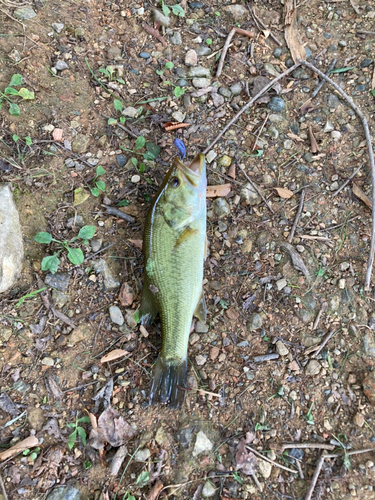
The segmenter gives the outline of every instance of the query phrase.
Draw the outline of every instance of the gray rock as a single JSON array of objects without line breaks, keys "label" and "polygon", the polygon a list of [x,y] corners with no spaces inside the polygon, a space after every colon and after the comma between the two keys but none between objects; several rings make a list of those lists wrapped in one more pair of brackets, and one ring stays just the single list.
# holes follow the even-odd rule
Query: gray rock
[{"label": "gray rock", "polygon": [[275,48],[273,52],[273,56],[277,58],[280,58],[282,54],[282,49],[278,47],[276,48]]},{"label": "gray rock", "polygon": [[258,76],[254,78],[253,82],[253,86],[251,90],[251,94],[253,97],[259,93],[265,86],[269,84],[270,80],[269,78],[262,76]]},{"label": "gray rock", "polygon": [[69,69],[69,67],[65,61],[61,60],[57,60],[57,61],[54,67],[57,71],[61,71]]},{"label": "gray rock", "polygon": [[[194,49],[191,49],[190,51],[189,49],[185,56],[185,64],[188,66],[196,66],[198,60],[197,53]],[[178,76],[180,76],[179,74]],[[183,76],[185,76],[184,74]]]},{"label": "gray rock", "polygon": [[257,465],[259,473],[263,476],[263,478],[267,479],[270,477],[272,469],[272,464],[266,461],[261,459],[257,459]]},{"label": "gray rock", "polygon": [[285,356],[289,354],[289,350],[288,349],[282,341],[278,340],[276,343],[276,349],[277,353],[281,356]]},{"label": "gray rock", "polygon": [[339,106],[340,102],[338,98],[335,94],[330,93],[324,97],[324,100],[327,106],[331,109],[335,109]]},{"label": "gray rock", "polygon": [[84,226],[84,221],[82,216],[78,215],[75,217],[74,217],[69,218],[65,225],[69,228],[79,227],[80,228]]},{"label": "gray rock", "polygon": [[205,498],[210,498],[214,496],[216,492],[217,488],[208,480],[207,480],[204,485],[202,491],[202,496]]},{"label": "gray rock", "polygon": [[247,9],[243,6],[238,4],[232,4],[234,5],[229,5],[224,7],[223,10],[227,13],[232,17],[234,21],[244,21],[244,17],[248,17],[248,13]]},{"label": "gray rock", "polygon": [[80,500],[81,496],[81,494],[79,490],[73,486],[69,486],[65,485],[61,487],[55,487],[48,495],[46,499],[47,500]]},{"label": "gray rock", "polygon": [[110,306],[109,309],[110,318],[112,322],[120,326],[124,324],[124,318],[122,313],[118,306]]},{"label": "gray rock", "polygon": [[192,83],[194,87],[199,88],[206,88],[210,86],[211,82],[211,80],[207,78],[193,78]]},{"label": "gray rock", "polygon": [[208,332],[208,325],[199,321],[197,321],[195,325],[195,332],[200,333],[204,333]]},{"label": "gray rock", "polygon": [[221,106],[225,101],[223,96],[213,91],[211,95],[214,106],[217,107]]},{"label": "gray rock", "polygon": [[336,141],[340,139],[341,137],[341,132],[335,130],[331,132],[331,138]]},{"label": "gray rock", "polygon": [[188,76],[191,78],[210,78],[210,71],[209,69],[202,66],[196,66],[189,69]]},{"label": "gray rock", "polygon": [[321,369],[321,366],[319,362],[318,361],[313,359],[314,360],[310,360],[306,366],[305,370],[305,374],[310,376],[317,375],[318,375]]},{"label": "gray rock", "polygon": [[304,308],[303,308],[298,311],[298,314],[300,318],[303,323],[307,323],[311,321],[312,319],[312,313],[306,309]]},{"label": "gray rock", "polygon": [[47,366],[52,366],[54,365],[54,361],[53,359],[49,357],[46,357],[41,360],[41,364]]},{"label": "gray rock", "polygon": [[48,274],[45,278],[45,283],[49,286],[63,292],[67,291],[69,284],[70,278],[69,274],[65,273],[56,273],[54,274]]},{"label": "gray rock", "polygon": [[373,64],[373,59],[369,58],[365,58],[360,64],[361,69],[362,68],[365,68]]},{"label": "gray rock", "polygon": [[250,316],[250,320],[247,324],[247,328],[249,332],[251,332],[261,328],[262,326],[262,318],[260,314],[255,313]]},{"label": "gray rock", "polygon": [[219,92],[219,94],[223,96],[223,97],[230,98],[232,97],[232,94],[230,90],[224,87],[220,87]]},{"label": "gray rock", "polygon": [[232,94],[233,95],[235,96],[240,94],[242,92],[243,88],[243,84],[240,82],[239,82],[235,84],[230,86],[230,90]]},{"label": "gray rock", "polygon": [[267,72],[268,73],[274,77],[278,77],[280,74],[279,70],[278,72],[277,70],[273,64],[269,63],[265,63],[264,66],[264,68]]},{"label": "gray rock", "polygon": [[121,154],[120,154],[116,156],[116,159],[117,165],[121,168],[125,166],[127,162],[127,157],[125,155]]},{"label": "gray rock", "polygon": [[145,59],[149,59],[151,57],[150,53],[146,52],[141,52],[139,55],[140,58]]},{"label": "gray rock", "polygon": [[334,127],[332,123],[331,123],[328,119],[324,128],[323,132],[328,133],[333,131],[334,129]]},{"label": "gray rock", "polygon": [[4,292],[13,286],[18,277],[21,270],[22,262],[24,254],[22,235],[19,220],[19,215],[9,185],[4,184],[0,184],[0,275],[0,293]]},{"label": "gray rock", "polygon": [[287,285],[287,280],[283,278],[284,279],[281,279],[276,282],[276,286],[278,290],[279,291],[283,290]]},{"label": "gray rock", "polygon": [[77,27],[74,32],[75,38],[80,39],[78,38],[83,38],[85,34],[85,29],[82,27]]},{"label": "gray rock", "polygon": [[107,291],[115,289],[120,286],[120,282],[116,280],[111,271],[108,265],[103,258],[93,263],[93,267],[96,272],[101,274],[103,276],[104,282],[103,281],[105,291]]},{"label": "gray rock", "polygon": [[56,289],[55,288],[52,292],[52,299],[53,303],[56,308],[60,309],[65,306],[68,300],[68,295]]},{"label": "gray rock", "polygon": [[182,429],[178,431],[176,437],[180,444],[183,448],[188,449],[191,443],[191,441],[193,434],[193,428],[191,427],[187,427],[189,428]]},{"label": "gray rock", "polygon": [[364,335],[362,339],[363,345],[363,349],[366,355],[372,358],[375,358],[375,340],[374,335],[369,332]]},{"label": "gray rock", "polygon": [[267,107],[273,111],[273,112],[278,113],[284,110],[285,110],[286,104],[285,106],[285,101],[280,97],[276,96],[272,98],[268,104]]},{"label": "gray rock", "polygon": [[216,216],[220,218],[225,216],[229,214],[230,213],[230,209],[229,205],[224,198],[216,198],[212,203],[212,207],[214,212]]},{"label": "gray rock", "polygon": [[142,449],[138,450],[134,457],[134,460],[137,462],[144,462],[148,460],[149,457],[150,459],[151,454],[149,449],[147,448]]},{"label": "gray rock", "polygon": [[152,8],[152,13],[153,19],[156,24],[158,23],[162,26],[167,27],[169,27],[171,19],[167,16],[163,16],[165,15],[157,9],[155,7],[153,10]]},{"label": "gray rock", "polygon": [[240,194],[241,198],[243,199],[251,206],[257,205],[261,203],[261,198],[250,183],[248,183],[244,185],[245,186],[241,189]]},{"label": "gray rock", "polygon": [[136,108],[129,106],[130,107],[126,107],[122,112],[122,113],[125,117],[134,118],[138,116],[138,111]]},{"label": "gray rock", "polygon": [[212,52],[210,48],[206,45],[200,45],[195,48],[197,49],[195,49],[198,56],[207,56],[211,54]]},{"label": "gray rock", "polygon": [[272,139],[278,139],[279,135],[279,131],[277,130],[275,126],[271,125],[267,130]]},{"label": "gray rock", "polygon": [[78,325],[69,336],[68,338],[70,345],[74,345],[82,341],[86,341],[90,340],[93,334],[92,326],[88,323],[83,323],[79,325]]},{"label": "gray rock", "polygon": [[14,11],[13,16],[22,21],[27,21],[37,16],[36,12],[30,7],[26,6],[17,9]]},{"label": "gray rock", "polygon": [[136,311],[127,309],[125,312],[125,321],[127,325],[131,328],[135,328],[137,325],[137,323],[135,319],[134,318]]},{"label": "gray rock", "polygon": [[99,251],[102,245],[102,241],[104,241],[100,238],[98,239],[92,239],[90,242],[90,243],[92,250],[94,253]]},{"label": "gray rock", "polygon": [[90,141],[90,136],[87,136],[83,134],[77,134],[75,138],[73,139],[72,144],[72,149],[74,153],[76,153],[81,154],[86,152]]},{"label": "gray rock", "polygon": [[213,443],[211,442],[203,431],[198,431],[192,455],[195,457],[204,452],[209,452],[211,451],[213,447]]},{"label": "gray rock", "polygon": [[52,27],[55,32],[59,34],[60,34],[64,27],[64,24],[62,23],[52,23]]},{"label": "gray rock", "polygon": [[21,379],[18,379],[13,385],[13,389],[21,393],[28,393],[31,389],[31,384],[30,384],[26,382]]},{"label": "gray rock", "polygon": [[183,113],[180,111],[174,111],[176,112],[172,113],[172,117],[175,121],[179,122],[183,122],[185,118],[186,114],[187,113]]},{"label": "gray rock", "polygon": [[181,45],[182,43],[182,38],[180,32],[174,32],[173,36],[170,39],[171,43],[174,45]]}]

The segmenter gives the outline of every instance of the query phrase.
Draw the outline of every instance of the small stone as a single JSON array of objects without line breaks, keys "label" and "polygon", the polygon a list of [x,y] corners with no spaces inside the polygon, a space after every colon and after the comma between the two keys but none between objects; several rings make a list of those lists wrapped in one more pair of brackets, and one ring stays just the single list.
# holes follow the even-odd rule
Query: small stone
[{"label": "small stone", "polygon": [[201,493],[204,498],[210,498],[214,496],[217,490],[217,486],[216,488],[211,482],[207,480],[204,485]]},{"label": "small stone", "polygon": [[200,45],[196,47],[196,52],[198,56],[207,56],[211,54],[212,52],[210,48],[206,45]]},{"label": "small stone", "polygon": [[253,187],[250,183],[248,183],[241,189],[240,193],[240,197],[246,201],[248,205],[252,206],[257,205],[261,203],[261,198]]},{"label": "small stone", "polygon": [[365,420],[364,416],[360,413],[356,413],[353,418],[353,423],[359,427],[363,427]]},{"label": "small stone", "polygon": [[239,4],[231,4],[233,5],[228,5],[224,7],[223,8],[224,11],[231,16],[234,21],[243,21],[243,19],[248,13],[247,9],[243,6]]},{"label": "small stone", "polygon": [[335,141],[339,140],[341,137],[341,132],[335,130],[331,132],[331,138]]},{"label": "small stone", "polygon": [[225,199],[223,198],[216,198],[212,203],[212,207],[214,212],[216,216],[220,218],[225,216],[229,214],[230,213],[230,209],[229,205]]},{"label": "small stone", "polygon": [[73,486],[72,485],[68,486],[64,485],[65,486],[57,486],[50,492],[46,498],[46,500],[79,500],[82,498],[81,491]]},{"label": "small stone", "polygon": [[268,128],[268,133],[269,133],[272,139],[278,139],[279,135],[279,131],[272,125]]},{"label": "small stone", "polygon": [[332,191],[336,191],[338,189],[339,185],[337,181],[333,182],[330,186],[330,190]]},{"label": "small stone", "polygon": [[291,150],[294,145],[294,144],[293,140],[289,139],[288,139],[284,141],[283,145],[286,150]]},{"label": "small stone", "polygon": [[202,66],[196,66],[189,69],[188,76],[191,78],[210,78],[211,74],[209,69]]},{"label": "small stone", "polygon": [[278,290],[279,291],[280,291],[287,286],[287,280],[283,278],[284,279],[281,279],[276,282],[276,286]]},{"label": "small stone", "polygon": [[52,299],[53,303],[56,308],[61,309],[68,301],[68,295],[58,290],[54,289],[53,291],[52,289]]},{"label": "small stone", "polygon": [[116,280],[111,271],[108,265],[104,259],[99,259],[98,261],[94,261],[93,263],[93,267],[96,272],[102,274],[102,275],[104,279],[104,287],[105,291],[107,291],[112,290],[119,287],[120,285],[119,281]]},{"label": "small stone", "polygon": [[17,9],[13,12],[13,16],[20,20],[21,21],[26,21],[36,17],[36,13],[31,7],[25,6],[27,7],[22,7]]},{"label": "small stone", "polygon": [[110,306],[109,309],[110,318],[112,322],[120,326],[124,324],[124,318],[122,313],[118,306]]},{"label": "small stone", "polygon": [[164,14],[157,9],[156,8],[152,9],[152,11],[153,19],[156,25],[157,24],[159,23],[161,26],[168,27],[169,27],[171,21],[169,16],[164,16]]},{"label": "small stone", "polygon": [[324,419],[323,425],[326,430],[331,431],[333,430],[333,428],[328,418]]},{"label": "small stone", "polygon": [[128,308],[125,312],[125,319],[126,323],[130,328],[134,328],[137,326],[137,322],[134,317],[136,312],[135,310],[129,310]]},{"label": "small stone", "polygon": [[132,118],[136,118],[138,115],[138,110],[135,108],[130,106],[123,109],[122,114],[126,117]]},{"label": "small stone", "polygon": [[285,106],[285,101],[280,97],[274,96],[267,105],[268,108],[272,111],[276,113],[278,113],[284,110],[285,110],[286,104]]},{"label": "small stone", "polygon": [[103,240],[100,238],[96,239],[94,239],[90,240],[90,245],[94,253],[99,251],[102,245]]},{"label": "small stone", "polygon": [[209,452],[211,451],[213,447],[213,443],[211,442],[203,431],[199,431],[197,434],[195,443],[192,455],[195,457],[204,452]]},{"label": "small stone", "polygon": [[174,32],[173,36],[170,39],[171,43],[174,45],[181,45],[182,43],[182,38],[180,32]]},{"label": "small stone", "polygon": [[252,250],[253,244],[252,240],[248,239],[244,241],[242,246],[241,249],[242,253],[246,254],[251,252]]},{"label": "small stone", "polygon": [[270,477],[272,469],[272,464],[271,464],[268,462],[259,458],[257,458],[257,464],[259,472],[263,477],[263,478],[267,479]]},{"label": "small stone", "polygon": [[262,326],[262,318],[260,314],[256,313],[255,313],[250,316],[250,320],[247,324],[247,330],[250,332],[254,331],[261,328]]},{"label": "small stone", "polygon": [[373,64],[373,59],[369,58],[365,58],[360,64],[361,69],[362,68],[365,68]]},{"label": "small stone", "polygon": [[209,328],[208,325],[200,321],[197,321],[195,325],[195,332],[200,333],[207,333]]},{"label": "small stone", "polygon": [[323,132],[328,133],[333,131],[334,129],[334,127],[332,123],[331,123],[328,119],[324,128]]},{"label": "small stone", "polygon": [[211,82],[211,80],[207,78],[193,78],[192,83],[195,88],[206,88],[210,86]]},{"label": "small stone", "polygon": [[82,134],[77,134],[73,140],[72,143],[72,151],[75,153],[81,154],[86,152],[90,142],[90,136]]},{"label": "small stone", "polygon": [[182,123],[184,120],[186,116],[186,113],[182,113],[181,111],[174,111],[176,112],[172,113],[172,118],[176,121]]},{"label": "small stone", "polygon": [[40,431],[43,427],[45,423],[46,418],[44,414],[44,411],[41,407],[37,408],[33,407],[35,408],[29,408],[27,411],[28,424],[29,424],[31,429],[38,431]]},{"label": "small stone", "polygon": [[206,160],[208,164],[212,163],[213,160],[217,157],[217,153],[213,150],[211,150],[207,153],[206,158]]},{"label": "small stone", "polygon": [[140,58],[145,59],[149,59],[151,57],[150,53],[146,52],[141,52],[139,55]]},{"label": "small stone", "polygon": [[121,286],[121,287],[118,298],[120,302],[123,307],[127,307],[131,306],[134,300],[134,295],[131,287],[128,282],[124,282]]},{"label": "small stone", "polygon": [[299,253],[303,253],[305,251],[305,247],[301,245],[297,245],[296,248]]},{"label": "small stone", "polygon": [[73,345],[77,344],[78,342],[91,340],[93,332],[92,329],[91,325],[86,323],[82,323],[82,324],[75,328],[68,338],[70,344]]},{"label": "small stone", "polygon": [[117,165],[121,168],[125,166],[127,162],[127,157],[125,155],[121,154],[120,154],[116,156],[116,159]]},{"label": "small stone", "polygon": [[65,61],[61,60],[57,60],[57,61],[54,67],[58,71],[63,71],[67,69],[69,69],[69,67]]},{"label": "small stone", "polygon": [[52,366],[54,365],[54,361],[53,359],[49,357],[46,357],[41,360],[41,364],[47,366]]},{"label": "small stone", "polygon": [[338,46],[341,47],[345,47],[347,46],[347,42],[345,40],[341,40],[338,42]]},{"label": "small stone", "polygon": [[321,366],[319,362],[316,360],[310,360],[306,366],[305,370],[305,374],[310,376],[317,375],[319,374],[321,370]]},{"label": "small stone", "polygon": [[195,1],[197,2],[193,1],[195,2],[191,2],[188,4],[191,9],[193,10],[202,9],[203,7],[203,3],[201,2]]},{"label": "small stone", "polygon": [[240,95],[243,89],[243,84],[240,82],[239,82],[235,84],[230,86],[230,90],[233,96]]},{"label": "small stone", "polygon": [[371,373],[364,379],[363,384],[363,391],[365,395],[368,399],[371,405],[375,407],[375,371]]},{"label": "small stone", "polygon": [[168,449],[171,445],[172,442],[173,444],[173,439],[171,435],[170,434],[166,432],[165,428],[161,425],[157,430],[156,434],[155,435],[155,440],[158,445],[164,447],[162,448]]},{"label": "small stone", "polygon": [[62,23],[52,23],[52,25],[51,25],[53,29],[56,33],[60,34],[61,32],[64,28],[64,24]]},{"label": "small stone", "polygon": [[198,366],[202,366],[206,363],[207,359],[202,355],[197,355],[195,358],[196,363]]},{"label": "small stone", "polygon": [[223,96],[215,92],[214,92],[211,94],[213,103],[215,107],[218,107],[222,105],[225,101]]},{"label": "small stone", "polygon": [[85,225],[84,222],[83,217],[79,215],[77,215],[77,216],[69,218],[66,223],[66,226],[69,228],[80,228],[84,226]]},{"label": "small stone", "polygon": [[324,97],[324,100],[327,105],[330,109],[335,109],[339,106],[340,102],[338,98],[335,94],[330,93]]},{"label": "small stone", "polygon": [[140,182],[141,178],[137,173],[135,176],[134,174],[131,178],[131,182],[133,183],[137,183]]},{"label": "small stone", "polygon": [[193,49],[191,49],[186,53],[185,58],[185,64],[188,66],[196,66],[197,64],[198,59],[197,52]]},{"label": "small stone", "polygon": [[280,58],[282,54],[282,49],[280,48],[275,48],[273,52],[273,56],[277,58]]},{"label": "small stone", "polygon": [[274,77],[278,77],[280,74],[279,70],[278,72],[277,70],[273,64],[269,63],[265,63],[264,66],[264,70],[272,76]]},{"label": "small stone", "polygon": [[210,358],[213,362],[218,357],[220,353],[220,349],[217,347],[215,346],[210,349]]},{"label": "small stone", "polygon": [[330,53],[334,53],[336,52],[338,48],[336,44],[330,44],[327,48],[327,52]]},{"label": "small stone", "polygon": [[369,331],[362,336],[363,349],[367,357],[375,358],[375,337]]},{"label": "small stone", "polygon": [[338,282],[338,288],[343,290],[344,289],[346,288],[346,280],[344,279],[340,279]]},{"label": "small stone", "polygon": [[137,462],[145,462],[150,458],[151,454],[150,450],[147,448],[142,449],[138,450],[134,456],[134,460]]},{"label": "small stone", "polygon": [[219,92],[219,94],[228,99],[232,97],[232,94],[230,90],[224,87],[220,87]]},{"label": "small stone", "polygon": [[289,354],[289,350],[288,349],[282,341],[278,340],[276,343],[276,352],[281,356],[286,356]]},{"label": "small stone", "polygon": [[70,275],[66,273],[57,273],[53,274],[50,274],[46,275],[45,280],[44,279],[46,285],[51,286],[51,287],[63,292],[67,291],[69,284],[70,279]]},{"label": "small stone", "polygon": [[80,39],[84,38],[85,33],[85,29],[82,27],[78,27],[77,29],[76,27],[74,34],[76,39]]},{"label": "small stone", "polygon": [[223,167],[228,167],[231,165],[232,161],[231,157],[227,156],[228,155],[224,155],[217,160],[218,165],[222,166]]}]

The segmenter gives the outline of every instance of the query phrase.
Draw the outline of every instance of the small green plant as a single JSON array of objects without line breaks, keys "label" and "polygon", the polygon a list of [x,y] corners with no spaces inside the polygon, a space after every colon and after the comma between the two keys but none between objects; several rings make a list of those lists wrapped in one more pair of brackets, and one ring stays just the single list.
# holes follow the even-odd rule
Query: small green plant
[{"label": "small green plant", "polygon": [[23,162],[27,148],[32,145],[32,140],[30,136],[28,136],[24,137],[23,142],[24,142],[24,146],[20,148],[20,145],[21,139],[18,135],[14,134],[11,136],[15,144],[16,144],[18,156],[18,161],[19,163],[23,163]]},{"label": "small green plant", "polygon": [[47,287],[45,287],[29,293],[21,297],[18,301],[16,305],[16,308],[20,307],[27,298],[31,298],[35,296],[45,290],[46,290]]},{"label": "small green plant", "polygon": [[229,302],[227,300],[223,299],[220,300],[220,305],[221,305],[223,309],[228,309],[229,305]]},{"label": "small green plant", "polygon": [[234,471],[232,474],[233,478],[240,484],[242,485],[244,484],[243,481],[240,476],[238,472],[239,471]]},{"label": "small green plant", "polygon": [[213,42],[211,38],[207,38],[206,40],[206,44],[210,46],[210,44],[211,46]]},{"label": "small green plant", "polygon": [[282,397],[284,394],[284,388],[285,387],[281,386],[274,395],[273,395],[267,399],[267,402],[276,397]]},{"label": "small green plant", "polygon": [[167,17],[169,16],[170,12],[171,9],[173,13],[173,14],[180,17],[185,17],[185,10],[178,4],[176,4],[172,6],[167,6],[164,2],[163,0],[160,0],[162,8],[163,14]]},{"label": "small green plant", "polygon": [[35,461],[38,456],[39,453],[41,449],[40,447],[39,447],[34,448],[32,452],[30,449],[26,449],[23,451],[23,455],[28,457],[30,459],[34,461]]},{"label": "small green plant", "polygon": [[148,471],[142,471],[137,478],[136,483],[136,485],[140,488],[144,487],[149,481],[150,478],[149,473]]},{"label": "small green plant", "polygon": [[72,450],[72,449],[76,443],[77,439],[77,435],[80,437],[83,445],[86,446],[86,439],[87,435],[85,429],[78,424],[83,423],[90,423],[90,418],[87,416],[83,416],[85,417],[77,418],[75,422],[67,424],[68,427],[74,429],[72,433],[69,435],[67,444],[69,449]]},{"label": "small green plant", "polygon": [[306,415],[306,420],[309,425],[314,425],[314,419],[312,413],[312,409],[314,402],[312,402],[307,414]]},{"label": "small green plant", "polygon": [[105,75],[111,81],[117,81],[118,83],[125,84],[125,81],[121,78],[115,76],[115,69],[113,66],[109,65],[105,68],[99,68],[99,72]]},{"label": "small green plant", "polygon": [[123,497],[123,499],[121,500],[136,500],[136,498],[127,491]]},{"label": "small green plant", "polygon": [[99,180],[98,181],[98,177],[105,174],[106,173],[105,169],[101,166],[99,164],[96,169],[96,174],[92,183],[96,186],[90,189],[92,195],[96,197],[100,196],[100,192],[104,192],[106,187],[105,181]]},{"label": "small green plant", "polygon": [[170,61],[167,61],[165,65],[164,69],[160,70],[156,70],[156,74],[160,76],[162,76],[164,73],[165,69],[173,69],[174,65],[174,63]]},{"label": "small green plant", "polygon": [[[114,99],[113,104],[116,111],[120,111],[120,113],[122,113],[123,107],[123,102],[117,99]],[[117,119],[113,118],[109,118],[107,123],[109,124],[107,125],[114,125],[117,123]],[[119,119],[120,123],[125,123],[126,121],[126,117],[124,116],[120,116]]]},{"label": "small green plant", "polygon": [[14,88],[22,84],[23,80],[22,75],[18,74],[14,74],[11,79],[9,84],[4,90],[4,92],[0,92],[0,110],[4,99],[9,105],[9,111],[10,115],[15,116],[20,116],[20,109],[18,105],[14,102],[12,100],[9,96],[20,97],[25,100],[32,100],[35,98],[34,93],[23,87],[19,90]]},{"label": "small green plant", "polygon": [[[142,156],[144,160],[148,160],[151,161],[156,159],[160,152],[160,147],[150,141],[146,142],[145,138],[143,136],[139,136],[136,140],[135,146],[133,150],[120,146],[124,151],[129,151],[134,154],[137,154]],[[146,167],[145,163],[140,163],[138,168],[138,160],[136,157],[132,157],[131,161],[135,168],[137,168],[141,174],[145,171]],[[145,147],[147,152],[140,152],[139,150]]]},{"label": "small green plant", "polygon": [[64,250],[66,250],[68,258],[72,264],[79,265],[83,263],[84,257],[82,250],[79,248],[71,248],[69,245],[78,239],[82,239],[84,244],[87,244],[87,240],[92,239],[96,230],[95,226],[83,226],[80,230],[77,236],[68,241],[61,241],[54,239],[50,233],[46,232],[38,232],[34,238],[35,241],[42,244],[49,244],[53,241],[62,247],[53,253],[55,254],[44,257],[41,264],[41,269],[44,271],[48,271],[52,274],[56,274],[60,261],[58,255]]},{"label": "small green plant", "polygon": [[266,431],[270,430],[270,428],[268,424],[264,424],[257,422],[259,423],[256,423],[255,427],[255,431]]}]

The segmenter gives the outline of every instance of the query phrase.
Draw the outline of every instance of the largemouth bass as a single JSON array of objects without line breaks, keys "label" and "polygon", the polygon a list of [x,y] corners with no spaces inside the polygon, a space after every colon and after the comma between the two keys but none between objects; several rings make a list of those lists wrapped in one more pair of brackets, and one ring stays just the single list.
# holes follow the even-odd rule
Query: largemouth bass
[{"label": "largemouth bass", "polygon": [[179,407],[185,398],[187,375],[187,357],[188,341],[193,315],[202,321],[206,320],[206,307],[202,290],[203,268],[206,250],[206,171],[204,155],[198,154],[189,166],[185,165],[176,157],[146,215],[143,243],[144,263],[144,285],[139,317],[142,324],[152,321],[159,312],[161,321],[162,339],[161,351],[155,366],[149,400],[150,404],[161,403],[169,403],[173,407]]}]

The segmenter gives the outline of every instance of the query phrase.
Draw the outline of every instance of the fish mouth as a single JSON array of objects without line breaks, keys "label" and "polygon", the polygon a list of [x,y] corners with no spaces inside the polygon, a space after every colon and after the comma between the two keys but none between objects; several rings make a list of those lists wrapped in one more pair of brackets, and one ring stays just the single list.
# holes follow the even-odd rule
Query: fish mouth
[{"label": "fish mouth", "polygon": [[204,173],[205,169],[205,156],[202,154],[198,154],[194,159],[188,166],[183,163],[177,158],[175,160],[175,164],[177,168],[181,170],[187,180],[193,185],[198,186],[200,183],[201,178]]}]

